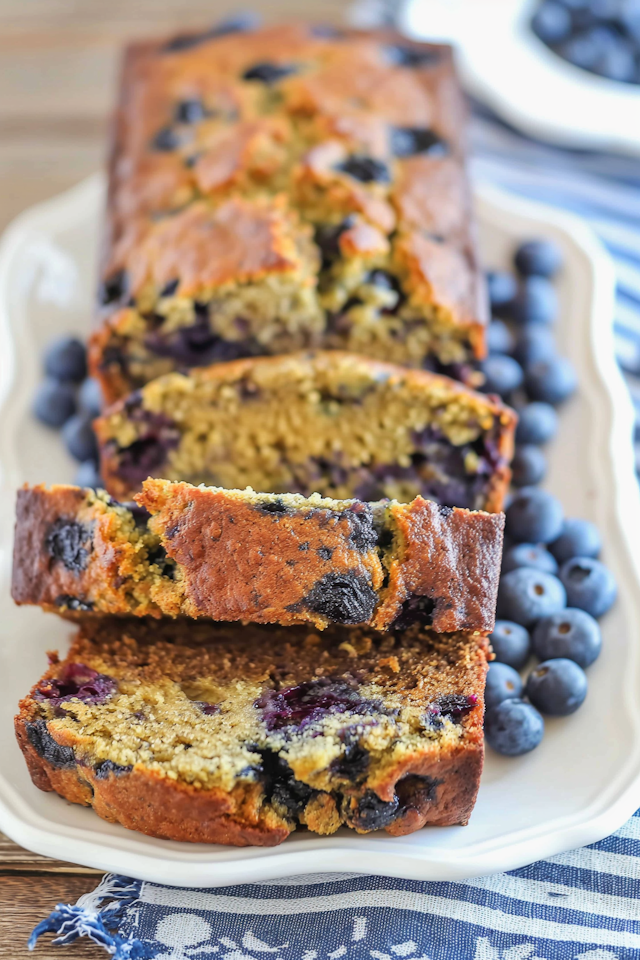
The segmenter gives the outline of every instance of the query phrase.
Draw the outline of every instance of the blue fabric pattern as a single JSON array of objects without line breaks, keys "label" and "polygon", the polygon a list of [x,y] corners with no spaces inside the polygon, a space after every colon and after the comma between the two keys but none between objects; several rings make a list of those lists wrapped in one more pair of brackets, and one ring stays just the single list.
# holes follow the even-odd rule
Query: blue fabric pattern
[{"label": "blue fabric pattern", "polygon": [[[351,960],[636,960],[640,955],[640,817],[638,813],[611,838],[508,873],[462,882],[417,882],[358,875],[323,875],[208,890],[181,890],[107,875],[94,893],[82,898],[75,907],[61,905],[33,931],[30,948],[45,931],[57,933],[56,943],[67,944],[82,936],[90,937],[118,960],[161,958],[168,960]],[[478,107],[472,126],[472,175],[533,199],[561,206],[586,218],[615,259],[618,281],[615,330],[618,358],[625,372],[636,408],[640,412],[640,163],[636,160],[552,148],[520,136]]]}]

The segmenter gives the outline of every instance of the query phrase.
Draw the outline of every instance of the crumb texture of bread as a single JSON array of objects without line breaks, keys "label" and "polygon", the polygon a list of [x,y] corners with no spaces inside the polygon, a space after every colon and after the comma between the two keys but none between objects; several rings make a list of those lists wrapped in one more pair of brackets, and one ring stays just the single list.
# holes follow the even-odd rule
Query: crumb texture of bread
[{"label": "crumb texture of bread", "polygon": [[407,503],[419,495],[445,505],[500,512],[509,481],[516,415],[497,398],[473,391],[448,377],[380,362],[340,351],[319,351],[274,357],[252,358],[162,376],[111,407],[94,423],[101,451],[101,473],[108,491],[119,500],[129,499],[149,476],[236,489],[248,487],[268,493],[319,493],[325,497],[371,501],[387,498]]},{"label": "crumb texture of bread", "polygon": [[12,594],[18,604],[36,604],[76,618],[97,615],[169,616],[288,625],[308,622],[320,630],[332,624],[366,624],[385,630],[418,622],[440,632],[493,630],[504,516],[445,507],[419,497],[408,505],[392,502],[341,501],[290,494],[273,495],[149,479],[132,503],[118,503],[104,493],[64,486],[23,488],[18,495]]},{"label": "crumb texture of bread", "polygon": [[165,373],[242,357],[324,347],[349,350],[413,366],[463,373],[471,360],[485,355],[486,301],[478,260],[465,159],[466,111],[449,46],[415,43],[391,31],[341,31],[339,36],[320,36],[309,24],[290,24],[218,36],[202,34],[199,41],[182,47],[166,42],[133,43],[125,57],[114,129],[98,323],[89,359],[108,403]]},{"label": "crumb texture of bread", "polygon": [[152,836],[186,841],[244,845],[274,845],[300,828],[327,835],[344,825],[362,834],[381,828],[399,836],[429,824],[466,824],[475,802],[483,759],[483,695],[488,649],[485,635],[467,632],[442,636],[420,627],[388,634],[361,628],[334,627],[320,634],[303,627],[238,626],[109,618],[84,624],[64,661],[52,654],[49,669],[20,704],[15,731],[35,785],[83,805],[91,805],[99,816]]}]

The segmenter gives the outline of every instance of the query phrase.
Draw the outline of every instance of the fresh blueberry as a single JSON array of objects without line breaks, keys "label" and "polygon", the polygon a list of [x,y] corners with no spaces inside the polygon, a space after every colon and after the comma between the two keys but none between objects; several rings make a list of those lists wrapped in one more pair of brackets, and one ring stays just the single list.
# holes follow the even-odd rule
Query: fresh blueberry
[{"label": "fresh blueberry", "polygon": [[545,444],[553,438],[557,430],[558,416],[554,408],[549,404],[541,402],[531,402],[518,411],[518,422],[516,430],[516,442],[520,444]]},{"label": "fresh blueberry", "polygon": [[88,460],[97,460],[98,454],[96,439],[91,424],[91,419],[80,413],[70,418],[63,427],[62,434],[65,445],[72,457],[81,463]]},{"label": "fresh blueberry", "polygon": [[511,621],[497,620],[493,631],[489,638],[497,662],[506,664],[517,670],[521,669],[528,660],[530,652],[530,636],[528,631],[521,625]]},{"label": "fresh blueberry", "polygon": [[567,60],[575,66],[591,71],[593,70],[600,54],[600,46],[596,39],[589,32],[572,35],[566,42],[562,44],[558,51],[563,58]]},{"label": "fresh blueberry", "polygon": [[562,403],[572,395],[577,385],[577,377],[573,365],[565,358],[558,357],[545,361],[540,361],[535,363],[527,369],[525,380],[526,390],[531,398],[555,405]]},{"label": "fresh blueberry", "polygon": [[93,460],[88,460],[81,463],[76,472],[74,479],[74,483],[80,487],[96,489],[104,486],[97,463]]},{"label": "fresh blueberry", "polygon": [[560,536],[550,544],[549,549],[553,555],[560,564],[574,557],[586,557],[597,558],[600,554],[602,543],[599,531],[595,525],[590,521],[574,518],[568,518],[564,522]]},{"label": "fresh blueberry", "polygon": [[535,363],[542,361],[548,361],[556,357],[556,345],[552,331],[544,325],[530,325],[524,327],[517,337],[513,356],[527,369]]},{"label": "fresh blueberry", "polygon": [[547,468],[546,458],[542,450],[537,445],[517,445],[512,462],[512,481],[515,486],[522,487],[535,485],[541,482],[545,477]]},{"label": "fresh blueberry", "polygon": [[492,355],[512,354],[515,344],[515,339],[513,334],[507,325],[502,320],[496,319],[489,324],[487,331],[487,342],[489,353]]},{"label": "fresh blueberry", "polygon": [[246,81],[258,81],[270,86],[281,79],[297,72],[297,66],[290,64],[277,64],[269,61],[265,61],[256,64],[249,68],[243,73],[242,78]]},{"label": "fresh blueberry", "polygon": [[498,594],[498,616],[502,619],[511,620],[527,628],[542,617],[549,616],[565,608],[566,604],[566,594],[563,584],[555,576],[535,569],[522,567],[513,570],[501,577]]},{"label": "fresh blueberry", "polygon": [[50,427],[59,428],[72,417],[76,409],[75,391],[72,385],[68,383],[62,383],[48,377],[41,383],[36,392],[33,404],[33,412],[38,420]]},{"label": "fresh blueberry", "polygon": [[507,699],[520,698],[522,691],[523,685],[519,675],[511,666],[498,662],[492,662],[489,666],[486,679],[485,698],[485,704],[487,710]]},{"label": "fresh blueberry", "polygon": [[503,555],[502,572],[504,574],[520,567],[527,567],[556,575],[558,571],[558,564],[555,558],[541,545],[524,542],[516,544],[508,548]]},{"label": "fresh blueberry", "polygon": [[568,606],[580,608],[596,618],[603,616],[611,607],[617,597],[617,587],[615,579],[609,569],[596,559],[589,557],[574,557],[563,564],[560,569],[560,578],[566,590]]},{"label": "fresh blueberry", "polygon": [[577,608],[568,608],[557,614],[543,618],[536,624],[532,636],[533,653],[542,661],[559,658],[565,658],[573,661],[585,668],[595,661],[600,654],[602,643],[600,628],[596,620],[585,611]]},{"label": "fresh blueberry", "polygon": [[426,154],[436,157],[446,156],[449,152],[449,147],[446,141],[437,135],[434,131],[427,127],[392,127],[390,132],[391,150],[396,157],[403,158],[418,154]]},{"label": "fresh blueberry", "polygon": [[512,358],[505,355],[496,354],[487,358],[482,364],[482,371],[485,377],[484,391],[488,393],[496,393],[502,396],[506,396],[521,386],[524,378],[522,367]]},{"label": "fresh blueberry", "polygon": [[88,378],[83,381],[80,387],[78,394],[79,407],[81,411],[91,418],[95,418],[100,414],[103,404],[102,394],[99,382],[92,378]]},{"label": "fresh blueberry", "polygon": [[511,273],[504,271],[489,271],[486,275],[487,288],[490,304],[493,312],[499,315],[509,312],[509,309],[517,293],[518,286],[515,276]]},{"label": "fresh blueberry", "polygon": [[509,537],[518,542],[533,543],[550,543],[560,535],[563,523],[563,513],[561,504],[555,497],[546,491],[533,488],[525,488],[518,493],[506,511],[506,532]]},{"label": "fresh blueberry", "polygon": [[74,337],[67,336],[56,340],[49,344],[45,352],[44,365],[46,374],[61,381],[80,382],[85,378],[87,373],[86,350],[82,342]]},{"label": "fresh blueberry", "polygon": [[533,705],[543,714],[554,716],[566,716],[576,711],[584,701],[587,693],[587,680],[583,669],[572,660],[565,658],[546,660],[530,673],[526,685],[526,694]]},{"label": "fresh blueberry", "polygon": [[524,278],[521,283],[513,305],[513,315],[515,320],[522,324],[537,324],[548,325],[553,324],[557,317],[558,308],[557,297],[554,287],[546,277],[538,276],[530,276]]},{"label": "fresh blueberry", "polygon": [[594,67],[594,72],[608,79],[620,82],[633,82],[636,75],[636,60],[633,45],[623,38],[619,36],[612,46],[603,49]]},{"label": "fresh blueberry", "polygon": [[536,748],[541,742],[544,731],[544,721],[539,712],[531,705],[520,699],[510,699],[504,701],[486,713],[484,730],[487,741],[496,752],[508,756],[520,756]]},{"label": "fresh blueberry", "polygon": [[558,271],[562,264],[562,254],[556,244],[547,240],[531,240],[520,245],[515,253],[514,262],[516,268],[522,276],[540,276],[548,278],[553,277]]},{"label": "fresh blueberry", "polygon": [[547,0],[536,11],[532,20],[532,28],[535,34],[546,44],[553,44],[562,41],[569,35],[571,28],[571,17],[569,12],[562,4]]}]

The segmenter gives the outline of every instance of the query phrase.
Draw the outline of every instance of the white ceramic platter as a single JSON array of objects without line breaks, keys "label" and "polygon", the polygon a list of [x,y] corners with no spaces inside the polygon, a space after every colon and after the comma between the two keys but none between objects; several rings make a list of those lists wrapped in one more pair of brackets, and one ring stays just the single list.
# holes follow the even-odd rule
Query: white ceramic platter
[{"label": "white ceramic platter", "polygon": [[569,147],[591,148],[640,155],[640,86],[610,81],[573,66],[549,49],[534,35],[529,26],[532,11],[537,7],[537,0],[407,0],[400,14],[400,29],[417,39],[439,39],[456,45],[463,82],[468,90],[491,107],[508,122],[532,136]]},{"label": "white ceramic platter", "polygon": [[560,497],[570,514],[594,519],[605,536],[604,558],[618,577],[620,600],[603,622],[604,651],[589,671],[590,689],[585,705],[569,719],[548,722],[544,742],[533,754],[514,760],[488,755],[477,805],[468,827],[430,828],[400,839],[382,835],[356,836],[344,830],[327,839],[299,831],[278,848],[229,848],[154,840],[104,822],[92,812],[34,788],[11,732],[16,702],[42,672],[47,648],[65,648],[70,626],[33,608],[14,608],[9,597],[10,556],[15,488],[23,482],[68,482],[74,472],[57,435],[38,425],[28,413],[46,340],[71,330],[85,336],[89,325],[97,238],[104,191],[103,181],[96,176],[63,195],[26,213],[7,231],[0,252],[0,462],[2,468],[0,506],[0,684],[0,828],[18,843],[40,853],[157,882],[196,886],[221,885],[330,870],[347,870],[417,879],[465,878],[509,869],[599,839],[618,828],[640,803],[640,559],[637,537],[640,526],[640,501],[633,470],[631,406],[614,360],[612,343],[613,273],[607,257],[579,220],[482,188],[477,195],[484,263],[505,264],[517,240],[534,235],[551,237],[560,244],[567,262],[559,282],[562,316],[558,340],[577,368],[582,389],[562,412],[559,435],[550,449],[549,488]]}]

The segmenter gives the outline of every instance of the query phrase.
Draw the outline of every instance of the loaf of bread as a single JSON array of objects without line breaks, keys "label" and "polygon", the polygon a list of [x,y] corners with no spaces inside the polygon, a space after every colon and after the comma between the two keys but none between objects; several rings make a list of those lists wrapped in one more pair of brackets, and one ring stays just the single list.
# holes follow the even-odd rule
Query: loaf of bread
[{"label": "loaf of bread", "polygon": [[15,730],[35,785],[93,809],[100,817],[152,836],[176,840],[241,845],[275,845],[300,826],[319,834],[333,834],[342,824],[362,834],[381,828],[398,837],[428,825],[466,824],[476,799],[483,758],[483,696],[487,654],[486,639],[478,634],[439,635],[420,627],[386,634],[360,628],[333,627],[319,634],[306,627],[243,626],[105,618],[85,623],[64,661],[51,654],[49,670],[21,702]]},{"label": "loaf of bread", "polygon": [[485,353],[486,310],[482,276],[478,266],[465,162],[465,108],[448,46],[415,43],[392,32],[330,31],[301,24],[242,31],[210,31],[186,40],[137,43],[128,49],[124,63],[111,160],[98,327],[92,342],[90,362],[108,403],[164,373],[242,357],[321,347],[344,349],[408,365],[464,374],[464,365]]},{"label": "loaf of bread", "polygon": [[471,391],[450,378],[388,364],[336,351],[248,359],[192,370],[189,375],[175,373],[162,376],[111,407],[94,423],[101,450],[101,473],[108,491],[119,500],[129,500],[148,476],[240,489],[249,486],[261,492],[298,492],[306,496],[316,492],[335,499],[355,498],[370,501],[386,498],[407,502],[420,495],[445,505],[499,512],[508,486],[516,416],[500,399]]},{"label": "loaf of bread", "polygon": [[147,480],[135,503],[119,504],[104,493],[67,486],[22,488],[18,495],[12,592],[14,600],[74,615],[105,614],[202,618],[288,624],[310,622],[320,630],[333,623],[371,625],[380,630],[404,628],[416,620],[440,632],[493,629],[502,544],[503,515],[448,508],[420,498],[409,504],[326,500],[318,496],[272,495],[193,486],[179,482]]}]

